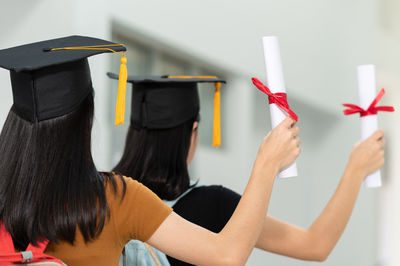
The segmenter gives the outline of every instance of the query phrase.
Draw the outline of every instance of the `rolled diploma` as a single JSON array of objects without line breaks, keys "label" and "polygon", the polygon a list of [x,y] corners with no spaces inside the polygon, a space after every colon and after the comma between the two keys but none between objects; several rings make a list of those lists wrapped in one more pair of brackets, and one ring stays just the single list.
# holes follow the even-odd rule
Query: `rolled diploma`
[{"label": "rolled diploma", "polygon": [[[358,87],[359,93],[360,107],[366,110],[375,98],[376,96],[376,84],[375,69],[374,65],[359,65],[357,71],[358,69]],[[374,133],[378,128],[378,120],[377,115],[370,115],[368,116],[361,117],[361,136],[362,140],[366,139]],[[377,171],[367,176],[364,181],[364,185],[367,187],[380,187],[382,183],[380,170]]]},{"label": "rolled diploma", "polygon": [[[279,92],[286,93],[283,73],[278,40],[277,36],[267,36],[263,38],[263,44],[265,64],[266,68],[267,84],[272,93],[277,93]],[[287,114],[283,111],[275,104],[270,104],[270,111],[272,127],[274,128],[287,117]],[[284,178],[293,177],[297,176],[297,167],[295,162],[285,169],[281,171],[278,175],[279,178]]]}]

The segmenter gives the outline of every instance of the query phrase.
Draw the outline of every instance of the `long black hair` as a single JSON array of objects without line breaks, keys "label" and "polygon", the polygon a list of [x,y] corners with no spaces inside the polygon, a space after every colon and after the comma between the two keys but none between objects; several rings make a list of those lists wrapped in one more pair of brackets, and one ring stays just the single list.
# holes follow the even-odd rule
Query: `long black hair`
[{"label": "long black hair", "polygon": [[197,116],[189,120],[182,124],[170,129],[136,129],[131,125],[128,131],[123,155],[119,163],[115,166],[114,171],[133,178],[146,186],[150,189],[162,199],[167,200],[174,200],[190,187],[190,179],[187,166],[187,160],[193,128],[193,123],[198,120]]},{"label": "long black hair", "polygon": [[9,113],[0,136],[0,219],[12,237],[16,248],[22,250],[30,243],[36,244],[38,240],[45,238],[52,242],[63,240],[73,244],[77,225],[86,242],[95,239],[101,233],[109,212],[106,199],[104,182],[111,179],[115,190],[115,180],[111,174],[101,174],[96,170],[91,153],[91,131],[93,119],[94,105],[91,93],[75,111],[63,116],[35,123],[29,122],[19,117],[12,108]]}]

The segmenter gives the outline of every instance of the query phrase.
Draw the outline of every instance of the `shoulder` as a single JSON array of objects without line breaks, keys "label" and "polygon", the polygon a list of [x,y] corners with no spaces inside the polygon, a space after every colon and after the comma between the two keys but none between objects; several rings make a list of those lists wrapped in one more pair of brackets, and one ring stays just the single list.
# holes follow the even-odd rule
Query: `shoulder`
[{"label": "shoulder", "polygon": [[[107,194],[109,201],[109,205],[111,212],[111,219],[122,240],[120,242],[124,244],[130,239],[138,239],[142,241],[146,241],[173,210],[168,206],[154,193],[142,184],[131,178],[123,176],[114,175],[114,180],[107,181],[106,186]],[[115,185],[111,182],[115,182]]]},{"label": "shoulder", "polygon": [[216,199],[227,199],[231,198],[233,199],[240,198],[240,195],[232,190],[229,189],[221,185],[210,185],[208,186],[202,186],[196,187],[181,199],[181,200],[186,199],[194,199],[198,198],[209,201],[213,201]]},{"label": "shoulder", "polygon": [[139,200],[139,198],[146,198],[159,199],[154,193],[141,183],[129,177],[113,173],[111,174],[113,175],[105,179],[105,185],[107,197],[110,200],[118,200],[129,203],[132,203],[133,198]]},{"label": "shoulder", "polygon": [[241,197],[239,194],[227,188],[220,185],[212,185],[210,186],[200,186],[195,188],[179,200],[173,207],[175,212],[184,218],[196,224],[204,227],[214,232],[219,232],[230,218],[234,211]]}]

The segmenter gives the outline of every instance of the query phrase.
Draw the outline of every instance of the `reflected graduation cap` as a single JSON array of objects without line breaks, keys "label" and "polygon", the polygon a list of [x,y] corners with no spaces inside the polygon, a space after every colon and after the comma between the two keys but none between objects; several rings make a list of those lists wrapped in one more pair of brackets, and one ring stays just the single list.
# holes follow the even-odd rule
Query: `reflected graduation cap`
[{"label": "reflected graduation cap", "polygon": [[61,116],[69,113],[76,109],[79,105],[93,90],[92,85],[89,66],[87,58],[94,55],[111,52],[123,54],[121,62],[126,64],[126,60],[123,52],[127,50],[122,44],[118,44],[95,38],[80,36],[71,36],[61,38],[38,42],[1,50],[0,51],[0,67],[10,70],[11,81],[14,101],[13,109],[20,117],[31,122],[37,122]]},{"label": "reflected graduation cap", "polygon": [[[220,89],[221,83],[226,83],[225,80],[212,76],[128,76],[127,81],[132,84],[132,96],[131,123],[134,128],[139,129],[165,129],[174,127],[179,125],[198,115],[200,108],[199,97],[197,87],[198,83],[215,83],[214,106],[213,137],[213,146],[219,147],[221,142],[220,131]],[[110,78],[115,79],[119,78],[118,74],[106,73]]]}]

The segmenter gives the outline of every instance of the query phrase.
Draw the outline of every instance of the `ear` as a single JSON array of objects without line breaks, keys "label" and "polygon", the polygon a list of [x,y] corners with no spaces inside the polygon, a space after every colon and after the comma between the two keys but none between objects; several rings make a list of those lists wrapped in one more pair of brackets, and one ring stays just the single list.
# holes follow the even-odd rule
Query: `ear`
[{"label": "ear", "polygon": [[192,130],[195,131],[199,128],[198,127],[199,124],[196,120],[193,124],[193,126]]}]

